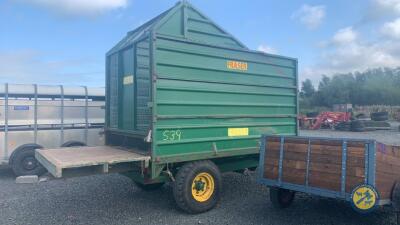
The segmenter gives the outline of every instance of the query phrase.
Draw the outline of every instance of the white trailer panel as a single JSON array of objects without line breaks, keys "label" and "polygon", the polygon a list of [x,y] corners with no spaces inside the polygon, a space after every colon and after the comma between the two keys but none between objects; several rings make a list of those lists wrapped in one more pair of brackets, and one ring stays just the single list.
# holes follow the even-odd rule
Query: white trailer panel
[{"label": "white trailer panel", "polygon": [[[84,144],[90,146],[104,145],[103,131],[105,111],[104,112],[105,100],[105,88],[74,87],[39,85],[24,85],[5,84],[0,86],[0,165],[14,162],[13,158],[18,150],[25,145],[47,148],[54,148],[66,145],[71,145]],[[28,162],[29,166],[33,162]]]}]

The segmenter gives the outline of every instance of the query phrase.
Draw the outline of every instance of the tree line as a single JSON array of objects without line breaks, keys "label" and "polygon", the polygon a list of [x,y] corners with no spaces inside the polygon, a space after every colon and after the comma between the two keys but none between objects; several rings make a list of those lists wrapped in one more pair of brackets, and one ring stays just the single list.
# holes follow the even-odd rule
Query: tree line
[{"label": "tree line", "polygon": [[302,108],[323,107],[332,107],[333,104],[343,104],[350,103],[354,105],[364,106],[365,105],[400,105],[400,67],[396,68],[383,68],[371,69],[364,72],[358,72],[343,74],[338,74],[331,77],[323,75],[322,79],[319,83],[318,88],[315,88],[311,80],[308,79],[302,82],[300,94],[300,105]]}]

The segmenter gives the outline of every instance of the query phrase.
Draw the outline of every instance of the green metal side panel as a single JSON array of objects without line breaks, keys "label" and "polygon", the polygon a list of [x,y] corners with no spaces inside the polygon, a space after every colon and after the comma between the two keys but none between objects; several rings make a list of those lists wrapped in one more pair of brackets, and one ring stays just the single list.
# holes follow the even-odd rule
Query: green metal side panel
[{"label": "green metal side panel", "polygon": [[188,39],[193,41],[234,48],[246,48],[245,46],[211,20],[190,4],[186,2],[181,2],[174,7],[164,18],[160,20],[155,28],[157,34],[162,35],[171,36]]},{"label": "green metal side panel", "polygon": [[[192,155],[199,156],[195,159],[218,157],[226,152],[230,154],[224,156],[257,153],[258,142],[261,134],[274,134],[297,135],[297,61],[293,59],[263,54],[249,51],[224,48],[192,42],[187,42],[172,38],[158,37],[154,53],[157,76],[154,115],[156,119],[154,125],[153,148],[155,159],[164,162],[186,161]],[[232,62],[247,66],[230,67]]]},{"label": "green metal side panel", "polygon": [[184,17],[183,12],[183,8],[179,7],[181,8],[177,8],[171,12],[167,19],[162,21],[159,27],[157,33],[172,36],[183,36],[184,34],[184,26],[183,21]]},{"label": "green metal side panel", "polygon": [[187,9],[186,26],[187,24],[187,38],[192,40],[196,40],[215,45],[236,48],[241,48],[245,47],[232,36],[220,28],[213,22],[191,6],[188,6]]},{"label": "green metal side panel", "polygon": [[137,89],[136,96],[136,130],[147,134],[151,124],[152,114],[150,106],[151,101],[151,86],[150,61],[150,41],[148,37],[136,44],[136,85]]}]

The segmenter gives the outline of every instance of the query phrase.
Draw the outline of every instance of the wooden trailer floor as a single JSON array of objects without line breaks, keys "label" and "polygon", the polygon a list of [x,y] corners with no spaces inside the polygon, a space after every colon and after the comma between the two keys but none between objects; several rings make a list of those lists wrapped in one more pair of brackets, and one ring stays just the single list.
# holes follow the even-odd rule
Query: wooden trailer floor
[{"label": "wooden trailer floor", "polygon": [[150,156],[138,153],[131,150],[117,147],[103,146],[98,146],[94,147],[76,147],[52,149],[40,149],[36,150],[35,158],[55,177],[58,178],[69,176],[79,176],[103,173],[120,172],[125,172],[134,169],[134,163],[142,162],[142,166],[147,166],[150,159]]}]

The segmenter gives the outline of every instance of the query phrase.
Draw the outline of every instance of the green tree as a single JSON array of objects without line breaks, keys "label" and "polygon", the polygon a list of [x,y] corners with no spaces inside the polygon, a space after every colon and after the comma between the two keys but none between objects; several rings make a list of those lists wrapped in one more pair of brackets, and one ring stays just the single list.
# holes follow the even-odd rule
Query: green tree
[{"label": "green tree", "polygon": [[302,86],[301,91],[300,93],[301,97],[305,98],[309,98],[313,97],[316,91],[314,85],[313,85],[311,80],[310,79],[306,79],[306,80],[302,82]]},{"label": "green tree", "polygon": [[381,68],[371,69],[363,72],[359,72],[343,74],[338,74],[330,77],[323,75],[316,91],[310,80],[305,80],[302,84],[302,88],[300,93],[301,99],[301,103],[306,105],[311,108],[317,106],[330,107],[334,104],[349,103],[357,105],[372,105],[377,104],[396,105],[400,105],[400,68]]}]

